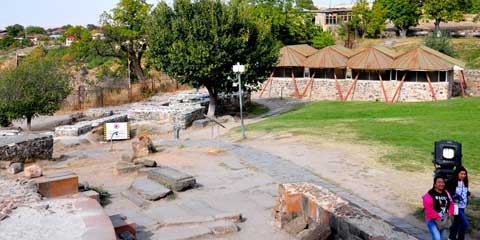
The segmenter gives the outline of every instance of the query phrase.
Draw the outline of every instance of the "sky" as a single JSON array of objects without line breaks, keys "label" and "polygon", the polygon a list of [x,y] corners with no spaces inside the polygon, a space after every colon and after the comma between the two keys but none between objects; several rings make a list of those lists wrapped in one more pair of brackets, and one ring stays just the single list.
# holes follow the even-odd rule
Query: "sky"
[{"label": "sky", "polygon": [[[18,23],[24,26],[40,26],[45,28],[58,27],[69,24],[75,25],[98,24],[100,14],[113,8],[119,0],[8,0],[2,2],[0,16],[0,29],[3,29],[7,26]],[[315,5],[344,4],[349,4],[353,0],[314,0]],[[148,3],[155,4],[160,0],[147,0]],[[173,0],[165,0],[170,3]]]}]

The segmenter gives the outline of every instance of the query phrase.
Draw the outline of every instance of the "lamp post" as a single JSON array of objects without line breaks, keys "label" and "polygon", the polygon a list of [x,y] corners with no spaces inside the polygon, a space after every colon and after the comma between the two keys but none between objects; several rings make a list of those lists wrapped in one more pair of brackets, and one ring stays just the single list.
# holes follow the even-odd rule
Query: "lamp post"
[{"label": "lamp post", "polygon": [[237,74],[238,82],[239,94],[238,92],[239,97],[240,109],[241,125],[242,137],[244,139],[246,138],[245,133],[244,123],[243,116],[243,99],[241,83],[241,78],[240,74],[245,71],[245,67],[244,65],[240,65],[238,61],[237,64],[233,66],[233,72]]}]

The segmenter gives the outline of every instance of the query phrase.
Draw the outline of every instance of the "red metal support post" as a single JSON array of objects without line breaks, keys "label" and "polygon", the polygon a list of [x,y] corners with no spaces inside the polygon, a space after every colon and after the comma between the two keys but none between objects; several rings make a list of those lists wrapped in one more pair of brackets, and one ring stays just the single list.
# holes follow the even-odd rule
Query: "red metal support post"
[{"label": "red metal support post", "polygon": [[338,94],[339,94],[340,100],[344,101],[343,98],[344,100],[340,85],[339,83],[336,75],[334,71],[334,77],[335,81]]},{"label": "red metal support post", "polygon": [[305,97],[306,93],[308,89],[311,85],[314,79],[315,73],[315,71],[307,84],[304,89],[302,93],[301,98]]},{"label": "red metal support post", "polygon": [[270,83],[272,81],[275,70],[273,70],[270,75],[269,79],[268,79],[263,87],[259,96],[260,97],[262,97],[263,94],[268,87],[268,86]]},{"label": "red metal support post", "polygon": [[433,97],[436,102],[437,100],[437,99],[434,88],[433,87],[428,73],[426,73],[428,84],[429,82],[429,87],[431,91]]},{"label": "red metal support post", "polygon": [[346,101],[348,98],[350,94],[352,89],[355,85],[358,79],[359,75],[359,73],[357,73],[357,74],[354,81],[352,83],[349,88],[348,87],[347,93],[343,100],[344,101]]},{"label": "red metal support post", "polygon": [[403,84],[406,77],[406,73],[404,73],[404,74],[401,81],[398,86],[393,97],[392,98],[391,102],[394,103],[392,102],[396,101],[397,95],[397,93],[398,95]]},{"label": "red metal support post", "polygon": [[384,97],[386,103],[390,103],[389,102],[386,91],[384,85],[383,80],[381,76],[380,71],[378,71],[378,75],[379,77],[382,90]]}]

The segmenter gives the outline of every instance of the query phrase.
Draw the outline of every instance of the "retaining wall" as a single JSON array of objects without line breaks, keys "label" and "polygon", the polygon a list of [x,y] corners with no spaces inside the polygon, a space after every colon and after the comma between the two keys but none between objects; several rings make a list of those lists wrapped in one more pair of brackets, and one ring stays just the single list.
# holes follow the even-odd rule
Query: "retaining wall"
[{"label": "retaining wall", "polygon": [[466,92],[468,95],[475,96],[480,96],[480,70],[464,70],[464,74],[466,83]]},{"label": "retaining wall", "polygon": [[52,158],[53,150],[53,136],[46,134],[30,134],[26,135],[6,136],[0,137],[0,161],[20,162],[24,162],[27,160],[38,160],[36,159],[44,160]]},{"label": "retaining wall", "polygon": [[[386,101],[382,90],[380,81],[366,80],[358,80],[356,84],[352,88],[351,92],[347,100],[356,101]],[[395,101],[404,102],[433,101],[433,97],[428,82],[404,82]],[[304,97],[313,100],[340,100],[339,94],[336,85],[335,80],[331,79],[314,79],[311,86],[306,91]],[[275,78],[270,82],[262,97],[284,97],[295,96],[295,89],[292,79],[279,78]],[[451,98],[451,84],[448,82],[431,82],[438,100],[445,100]],[[391,101],[400,82],[401,81],[383,81],[387,99]],[[343,80],[338,80],[341,92],[344,97],[354,80]],[[302,95],[306,86],[310,79],[308,78],[298,78],[296,82],[299,94]]]},{"label": "retaining wall", "polygon": [[330,228],[332,236],[327,239],[339,239],[348,240],[367,239],[390,240],[412,240],[416,238],[398,229],[377,217],[366,210],[352,205],[335,194],[322,187],[307,183],[294,183],[290,184],[279,184],[279,195],[276,205],[273,210],[276,225],[282,229],[298,218],[307,218],[306,222],[313,222]]}]

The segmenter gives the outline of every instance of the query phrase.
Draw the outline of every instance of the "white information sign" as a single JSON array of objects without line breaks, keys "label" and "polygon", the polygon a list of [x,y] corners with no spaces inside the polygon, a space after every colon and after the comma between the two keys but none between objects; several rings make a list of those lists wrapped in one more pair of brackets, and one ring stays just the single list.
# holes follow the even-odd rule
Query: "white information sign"
[{"label": "white information sign", "polygon": [[104,138],[106,141],[111,140],[125,140],[130,139],[130,128],[128,122],[115,122],[111,123],[105,123],[104,128]]}]

